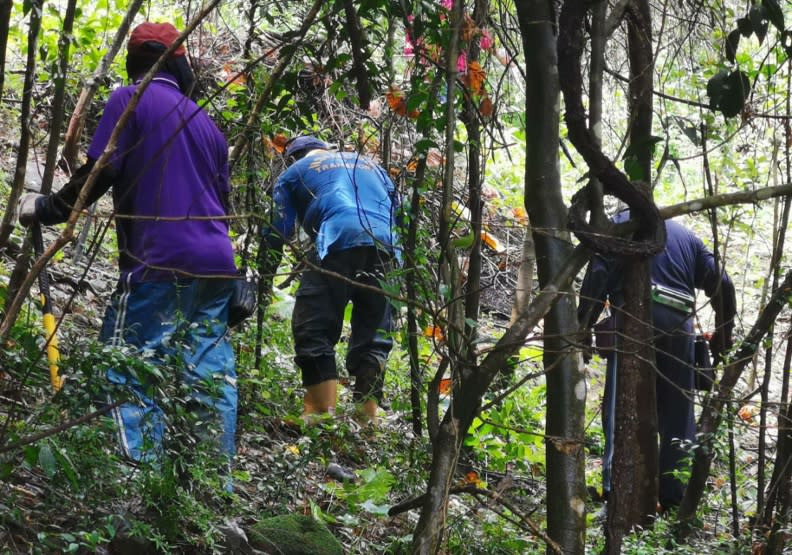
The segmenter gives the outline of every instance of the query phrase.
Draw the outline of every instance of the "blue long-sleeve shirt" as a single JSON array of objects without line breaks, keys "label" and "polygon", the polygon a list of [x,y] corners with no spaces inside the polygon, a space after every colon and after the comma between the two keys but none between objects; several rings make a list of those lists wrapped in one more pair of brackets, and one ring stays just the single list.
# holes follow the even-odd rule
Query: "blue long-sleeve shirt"
[{"label": "blue long-sleeve shirt", "polygon": [[355,153],[315,150],[293,164],[279,176],[273,191],[274,209],[271,221],[263,230],[267,244],[275,250],[280,250],[284,242],[292,236],[298,222],[315,243],[318,258],[323,259],[330,253],[361,246],[375,246],[399,258],[400,254],[396,225],[398,198],[395,185],[383,168],[367,157]]}]

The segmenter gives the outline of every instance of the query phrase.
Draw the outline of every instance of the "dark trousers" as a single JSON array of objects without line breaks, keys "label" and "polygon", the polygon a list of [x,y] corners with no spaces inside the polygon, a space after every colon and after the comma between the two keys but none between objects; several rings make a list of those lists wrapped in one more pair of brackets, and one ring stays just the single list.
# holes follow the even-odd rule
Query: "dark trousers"
[{"label": "dark trousers", "polygon": [[[694,375],[693,370],[693,337],[692,321],[678,311],[655,303],[653,307],[654,335],[657,368],[656,389],[658,428],[660,441],[659,450],[659,501],[666,508],[676,506],[680,503],[684,492],[685,484],[674,476],[674,472],[681,469],[686,452],[679,443],[694,440],[696,429],[693,400]],[[603,401],[605,442],[605,452],[603,458],[603,491],[610,492],[613,453],[616,387],[616,371],[620,354],[618,350],[620,341],[617,336],[616,351],[608,357],[605,390]]]},{"label": "dark trousers", "polygon": [[328,254],[319,264],[322,270],[335,273],[340,277],[312,269],[305,271],[298,290],[292,320],[292,328],[295,344],[296,362],[302,373],[303,385],[310,386],[338,377],[335,361],[335,346],[340,338],[347,304],[352,301],[351,332],[346,359],[346,368],[350,375],[374,381],[373,395],[380,400],[385,363],[392,346],[392,308],[387,298],[379,291],[392,266],[392,257],[373,247],[357,247]]}]

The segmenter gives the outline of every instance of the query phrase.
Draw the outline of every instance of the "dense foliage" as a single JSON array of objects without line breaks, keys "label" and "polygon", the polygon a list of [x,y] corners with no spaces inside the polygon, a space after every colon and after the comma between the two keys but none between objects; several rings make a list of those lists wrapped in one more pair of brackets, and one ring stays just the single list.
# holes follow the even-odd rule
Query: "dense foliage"
[{"label": "dense foliage", "polygon": [[[181,402],[185,393],[168,377],[178,358],[157,369],[125,350],[111,348],[96,341],[103,306],[114,287],[117,250],[108,201],[103,200],[76,224],[46,229],[48,267],[58,328],[64,386],[53,391],[32,276],[41,269],[24,229],[13,225],[12,211],[23,187],[35,190],[54,173],[56,189],[69,178],[72,161],[47,158],[47,143],[69,141],[66,124],[88,89],[94,95],[85,112],[85,131],[70,139],[84,151],[109,91],[126,81],[122,54],[114,55],[112,43],[128,9],[135,22],[168,20],[182,30],[203,12],[193,2],[53,1],[0,2],[0,31],[8,7],[0,116],[0,204],[6,214],[1,231],[0,299],[3,303],[0,356],[0,550],[14,553],[99,552],[121,534],[144,538],[162,552],[211,552],[229,550],[228,522],[237,522],[253,542],[264,520],[297,512],[326,525],[348,553],[521,553],[598,551],[605,548],[599,461],[603,449],[600,402],[605,367],[599,356],[583,368],[578,336],[553,337],[554,322],[541,321],[560,291],[574,290],[576,270],[557,288],[551,263],[574,263],[576,240],[565,226],[542,227],[527,216],[544,212],[563,222],[573,195],[596,172],[568,133],[559,94],[536,95],[545,82],[527,69],[552,63],[531,51],[514,2],[407,1],[223,2],[206,14],[185,41],[199,82],[200,103],[226,134],[231,150],[234,217],[231,228],[239,265],[256,274],[260,224],[269,217],[271,185],[284,168],[283,149],[287,138],[305,133],[378,158],[398,185],[403,201],[405,262],[383,286],[399,313],[381,423],[376,430],[358,425],[345,383],[337,416],[310,428],[299,425],[301,387],[293,361],[289,319],[306,241],[294,240],[276,276],[255,276],[274,283],[274,294],[233,336],[240,378],[240,415],[233,495],[190,442],[197,424]],[[792,182],[789,33],[784,24],[785,6],[767,0],[750,6],[668,2],[652,5],[653,97],[651,136],[631,143],[630,46],[623,2],[607,5],[608,20],[587,19],[578,44],[586,53],[580,69],[588,79],[595,73],[590,38],[600,31],[605,39],[601,121],[591,122],[604,153],[629,178],[650,183],[656,204],[697,231],[732,275],[738,290],[737,346],[750,362],[723,394],[723,423],[689,450],[713,454],[703,499],[683,526],[669,513],[624,538],[624,553],[781,552],[790,515],[788,456],[789,293],[777,294],[790,265],[784,249]],[[106,414],[108,395],[119,396],[104,379],[104,369],[119,365],[154,376],[169,410],[170,441],[163,465],[131,467],[116,454],[113,422]],[[562,499],[568,513],[551,515],[548,449],[565,457],[584,456],[588,499]],[[548,429],[548,417],[564,396],[585,401],[579,437],[558,437]],[[784,308],[747,352],[742,344],[771,300]],[[530,177],[540,151],[559,169],[559,211],[552,182]],[[527,117],[526,98],[561,130],[549,140],[537,141],[538,121]],[[586,382],[555,385],[545,377],[568,351],[564,362]],[[358,473],[352,484],[326,477],[328,463],[342,463]],[[714,326],[712,311],[702,296],[698,323],[705,332]],[[580,92],[585,109],[596,112],[593,79]],[[574,546],[556,535],[559,519],[582,541]],[[571,33],[551,12],[553,38]],[[543,252],[547,238],[563,243],[564,251]],[[73,30],[63,33],[69,6],[75,7]],[[61,132],[51,135],[57,113],[66,114]],[[698,406],[718,397],[695,392]]]}]

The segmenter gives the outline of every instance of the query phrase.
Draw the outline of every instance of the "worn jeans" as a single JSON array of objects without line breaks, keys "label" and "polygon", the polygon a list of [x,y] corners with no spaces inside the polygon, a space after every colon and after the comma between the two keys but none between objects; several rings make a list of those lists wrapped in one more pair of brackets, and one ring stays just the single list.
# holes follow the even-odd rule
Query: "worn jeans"
[{"label": "worn jeans", "polygon": [[[119,284],[106,311],[100,337],[104,343],[134,348],[136,355],[161,368],[164,375],[159,378],[186,387],[186,404],[205,430],[212,427],[220,431],[212,440],[220,451],[231,458],[235,449],[237,398],[235,359],[227,334],[228,306],[233,287],[232,280],[207,278]],[[119,438],[123,454],[134,461],[157,462],[162,454],[162,444],[168,421],[160,404],[173,400],[160,399],[153,379],[136,374],[121,366],[108,369],[107,376],[110,382],[127,388],[135,401],[124,403],[112,412],[119,430]],[[172,366],[163,366],[164,361],[178,361],[180,367],[176,375],[172,374]]]}]

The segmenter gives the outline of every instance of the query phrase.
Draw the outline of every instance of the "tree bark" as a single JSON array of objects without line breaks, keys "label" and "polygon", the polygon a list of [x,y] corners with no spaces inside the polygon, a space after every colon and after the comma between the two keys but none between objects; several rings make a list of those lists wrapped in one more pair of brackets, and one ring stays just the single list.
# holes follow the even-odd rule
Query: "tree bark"
[{"label": "tree bark", "polygon": [[625,265],[625,294],[624,333],[617,372],[615,433],[611,491],[608,500],[606,530],[606,554],[621,554],[622,538],[636,526],[650,526],[656,511],[658,465],[657,416],[651,328],[647,324],[647,316],[651,320],[651,305],[649,285],[649,261],[632,261]]},{"label": "tree bark", "polygon": [[[554,230],[552,234],[534,233],[539,283],[544,289],[571,254],[572,248],[566,225],[566,209],[561,196],[558,151],[559,121],[559,88],[556,51],[555,16],[550,3],[533,0],[516,4],[526,61],[526,75],[530,76],[526,85],[526,121],[533,122],[526,130],[525,206],[534,228]],[[583,553],[585,548],[585,455],[583,447],[586,384],[579,352],[566,338],[575,336],[577,321],[573,290],[567,288],[544,318],[545,343],[543,364],[547,372],[547,413],[546,434],[555,439],[548,442],[546,454],[548,535],[566,553]]]},{"label": "tree bark", "polygon": [[9,33],[10,17],[11,11],[13,4],[13,0],[0,0],[0,101],[2,101],[2,96],[4,89],[6,54]]},{"label": "tree bark", "polygon": [[[658,434],[655,383],[655,358],[652,346],[652,317],[650,293],[650,264],[647,258],[632,258],[625,261],[624,292],[624,350],[618,360],[616,387],[616,406],[612,488],[608,502],[606,529],[606,553],[615,554],[621,553],[622,537],[636,526],[650,527],[654,517],[658,492]],[[651,147],[653,59],[652,53],[650,9],[647,0],[632,0],[627,21],[631,80],[628,91],[631,123],[629,137],[643,181],[651,183]]]},{"label": "tree bark", "polygon": [[41,24],[43,0],[33,0],[30,12],[30,17],[27,41],[27,57],[20,114],[20,137],[13,183],[4,215],[0,227],[0,249],[5,248],[14,227],[13,221],[17,203],[23,191],[25,182],[26,168],[31,137],[30,122],[33,91],[35,80],[36,58],[38,54],[38,36]]}]

